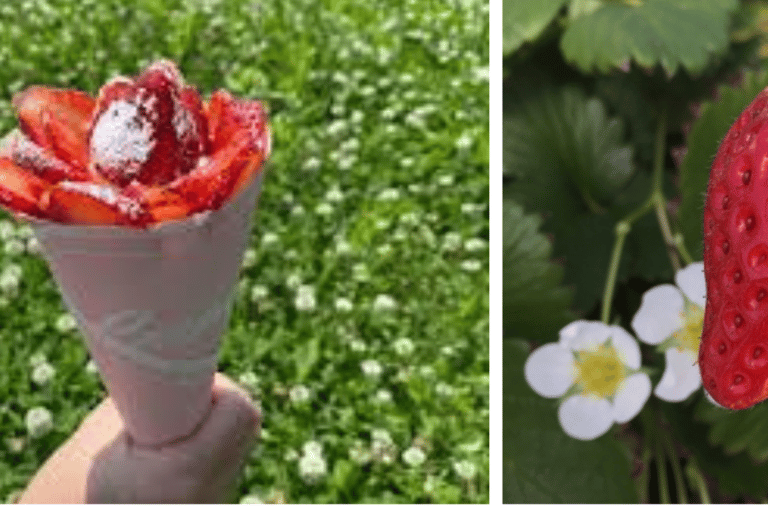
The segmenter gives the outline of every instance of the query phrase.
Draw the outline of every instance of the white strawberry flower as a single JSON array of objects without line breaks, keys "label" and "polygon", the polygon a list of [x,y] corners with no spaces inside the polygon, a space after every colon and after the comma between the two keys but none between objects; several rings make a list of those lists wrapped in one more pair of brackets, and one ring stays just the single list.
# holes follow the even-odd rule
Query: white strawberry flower
[{"label": "white strawberry flower", "polygon": [[657,397],[670,402],[679,402],[685,400],[701,386],[701,379],[698,365],[698,354],[706,300],[706,288],[703,263],[699,262],[688,265],[675,274],[675,286],[668,284],[653,287],[644,294],[639,308],[632,321],[632,327],[639,338],[646,343],[657,346],[665,353],[666,365],[664,373],[654,392]]},{"label": "white strawberry flower", "polygon": [[534,391],[547,398],[563,398],[557,414],[563,430],[571,437],[582,440],[593,440],[606,433],[614,423],[626,423],[638,414],[650,396],[651,384],[649,377],[640,371],[641,355],[637,341],[620,326],[611,326],[595,321],[578,320],[567,325],[559,332],[559,342],[545,344],[532,352],[526,362],[524,369],[525,379]]}]

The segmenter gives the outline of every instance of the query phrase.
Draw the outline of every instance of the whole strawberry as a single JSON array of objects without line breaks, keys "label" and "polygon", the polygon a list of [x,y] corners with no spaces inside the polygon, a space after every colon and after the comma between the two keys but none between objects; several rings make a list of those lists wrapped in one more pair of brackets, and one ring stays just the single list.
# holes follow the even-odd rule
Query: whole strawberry
[{"label": "whole strawberry", "polygon": [[743,112],[731,128],[719,147],[711,170],[704,213],[704,261],[707,290],[707,299],[699,358],[699,364],[704,387],[716,402],[731,409],[744,409],[768,398],[768,89],[764,89]]}]

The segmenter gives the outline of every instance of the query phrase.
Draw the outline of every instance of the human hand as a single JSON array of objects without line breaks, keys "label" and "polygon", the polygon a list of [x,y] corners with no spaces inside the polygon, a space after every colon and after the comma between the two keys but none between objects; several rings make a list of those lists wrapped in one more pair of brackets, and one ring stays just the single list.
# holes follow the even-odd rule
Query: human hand
[{"label": "human hand", "polygon": [[222,502],[233,488],[245,460],[256,440],[260,426],[260,416],[244,390],[222,374],[217,373],[214,382],[211,413],[189,437],[156,448],[137,446],[126,432],[121,418],[110,398],[105,399],[84,421],[75,433],[43,466],[20,499],[20,503],[210,503]]}]

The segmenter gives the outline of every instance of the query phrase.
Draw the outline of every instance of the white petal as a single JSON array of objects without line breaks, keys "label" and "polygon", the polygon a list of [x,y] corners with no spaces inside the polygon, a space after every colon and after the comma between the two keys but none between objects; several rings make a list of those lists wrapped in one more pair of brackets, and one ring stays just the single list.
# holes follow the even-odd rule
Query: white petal
[{"label": "white petal", "polygon": [[712,397],[706,390],[707,389],[703,389],[705,395],[709,402],[715,406],[721,409],[726,409],[725,407],[715,401]]},{"label": "white petal", "polygon": [[665,370],[661,380],[653,393],[658,397],[669,402],[680,402],[687,398],[701,386],[701,379],[696,354],[687,350],[680,350],[677,348],[671,348],[665,353],[666,363]]},{"label": "white petal", "polygon": [[625,379],[614,397],[613,404],[613,417],[617,423],[624,423],[629,421],[638,414],[650,396],[651,390],[651,382],[649,377],[643,373],[637,373]]},{"label": "white petal", "polygon": [[677,285],[683,292],[689,300],[704,308],[706,303],[706,282],[704,272],[704,265],[700,262],[690,264],[677,272],[675,277],[675,281]]},{"label": "white petal", "polygon": [[599,321],[589,321],[579,320],[570,324],[560,331],[560,344],[572,351],[580,351],[591,350],[603,343],[611,336],[611,327]]},{"label": "white petal", "polygon": [[611,406],[607,399],[578,394],[570,397],[561,404],[558,411],[558,418],[563,429],[569,436],[581,440],[593,440],[607,432],[613,423],[613,417],[611,413]]},{"label": "white petal", "polygon": [[618,326],[611,326],[612,344],[619,356],[626,366],[632,369],[639,369],[641,362],[641,353],[637,341],[628,333],[622,328]]},{"label": "white petal", "polygon": [[684,302],[683,297],[679,289],[672,285],[661,285],[653,288],[644,293],[639,310],[635,315],[631,324],[633,329],[640,339],[649,344],[656,345],[662,342],[683,326],[682,314],[684,309]]},{"label": "white petal", "polygon": [[572,353],[557,343],[548,343],[534,350],[527,359],[524,368],[525,378],[531,388],[540,395],[549,398],[554,398],[562,396],[574,382],[574,358]]}]

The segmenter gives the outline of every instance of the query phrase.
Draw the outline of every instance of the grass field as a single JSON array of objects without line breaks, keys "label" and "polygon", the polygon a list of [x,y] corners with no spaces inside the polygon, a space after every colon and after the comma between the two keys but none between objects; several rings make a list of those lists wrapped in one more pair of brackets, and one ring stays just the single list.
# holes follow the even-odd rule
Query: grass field
[{"label": "grass field", "polygon": [[[488,2],[439,0],[205,1],[26,0],[0,5],[0,134],[17,125],[9,102],[12,94],[32,84],[77,88],[95,94],[102,83],[115,74],[131,75],[156,58],[172,58],[206,96],[219,87],[240,96],[264,99],[270,106],[275,142],[229,328],[223,340],[219,369],[251,390],[264,412],[262,440],[248,461],[237,502],[337,503],[488,502],[488,493],[488,23]],[[104,395],[104,390],[29,230],[2,213],[0,229],[0,496],[11,498]]]}]

